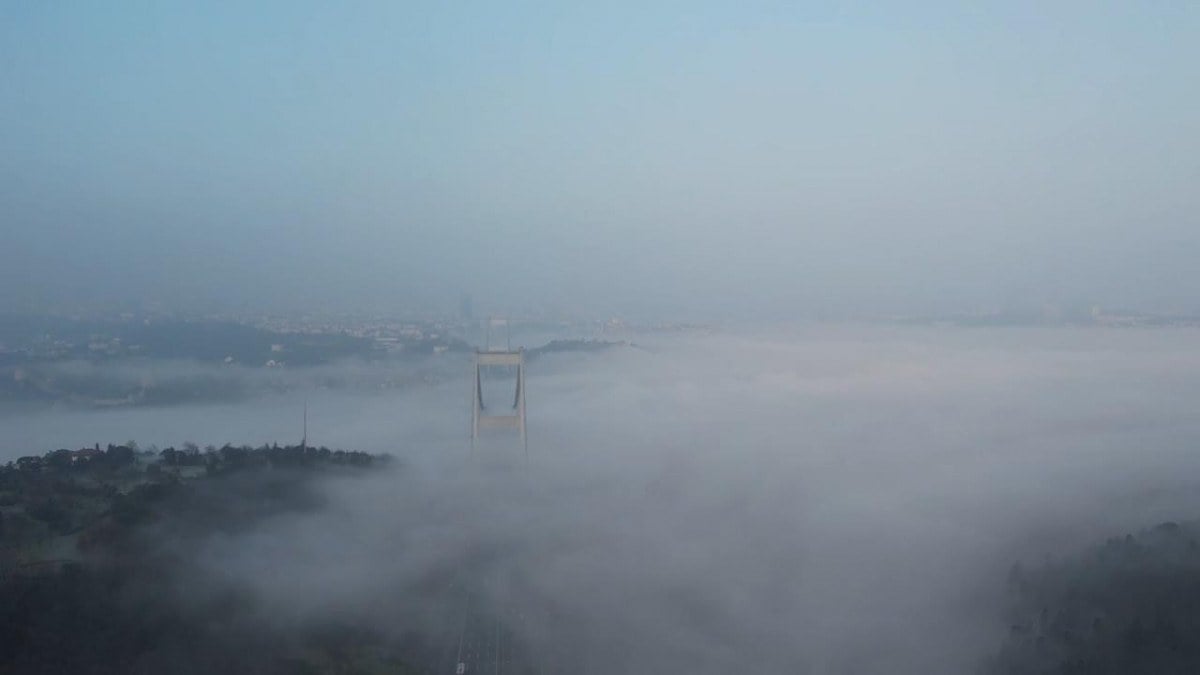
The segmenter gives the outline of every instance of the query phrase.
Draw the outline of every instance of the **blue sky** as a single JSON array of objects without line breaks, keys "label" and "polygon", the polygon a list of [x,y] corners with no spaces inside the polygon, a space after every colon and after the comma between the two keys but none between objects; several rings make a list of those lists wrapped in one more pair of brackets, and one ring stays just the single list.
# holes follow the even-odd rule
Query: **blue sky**
[{"label": "blue sky", "polygon": [[480,308],[507,311],[530,307],[638,314],[790,317],[829,312],[963,311],[1048,302],[1200,310],[1198,179],[1200,175],[1200,12],[1193,3],[998,3],[965,9],[960,2],[842,8],[786,3],[121,3],[9,3],[0,8],[0,128],[1,304],[11,308],[157,302],[186,307],[453,308],[460,293],[473,293]]}]

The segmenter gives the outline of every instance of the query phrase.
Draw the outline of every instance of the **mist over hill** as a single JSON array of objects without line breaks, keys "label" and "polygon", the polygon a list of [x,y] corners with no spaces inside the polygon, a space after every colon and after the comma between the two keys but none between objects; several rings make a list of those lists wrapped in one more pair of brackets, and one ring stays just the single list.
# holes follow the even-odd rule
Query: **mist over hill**
[{"label": "mist over hill", "polygon": [[314,483],[314,508],[280,512],[193,543],[187,558],[198,574],[245,589],[274,625],[298,626],[327,617],[377,629],[384,640],[420,640],[432,650],[457,641],[464,609],[504,626],[507,643],[556,665],[599,672],[670,672],[683,660],[695,671],[959,673],[987,667],[1001,650],[1015,621],[1007,581],[1016,562],[1032,573],[1047,559],[1066,559],[1107,538],[1200,514],[1200,466],[1194,443],[1200,428],[1191,403],[1200,395],[1200,366],[1191,329],[824,327],[750,334],[668,335],[639,341],[639,348],[548,354],[529,365],[530,447],[528,464],[518,443],[502,435],[486,438],[471,454],[465,384],[468,375],[385,391],[307,390],[255,397],[233,404],[6,416],[5,437],[44,438],[75,448],[96,437],[139,438],[142,448],[257,437],[265,441],[299,437],[302,400],[308,397],[310,441],[395,455],[405,467],[352,478],[324,477]]},{"label": "mist over hill", "polygon": [[0,672],[454,673],[1027,675],[1197,672],[1196,522],[1200,522],[1200,86],[1200,3],[988,2],[857,3],[733,2],[395,2],[111,3],[59,1],[0,4],[0,477],[0,550],[15,555],[0,579]]}]

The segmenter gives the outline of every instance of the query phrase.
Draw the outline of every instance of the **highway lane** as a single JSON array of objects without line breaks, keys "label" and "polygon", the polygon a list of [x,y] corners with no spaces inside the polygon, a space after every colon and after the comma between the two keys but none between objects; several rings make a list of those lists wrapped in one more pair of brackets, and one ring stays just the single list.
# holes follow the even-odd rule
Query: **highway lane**
[{"label": "highway lane", "polygon": [[530,666],[527,650],[519,646],[514,634],[512,622],[521,616],[516,612],[486,606],[479,594],[466,590],[458,600],[459,612],[457,618],[458,630],[453,635],[447,635],[448,644],[441,650],[444,655],[439,672],[460,675],[470,675],[533,674],[541,671]]}]

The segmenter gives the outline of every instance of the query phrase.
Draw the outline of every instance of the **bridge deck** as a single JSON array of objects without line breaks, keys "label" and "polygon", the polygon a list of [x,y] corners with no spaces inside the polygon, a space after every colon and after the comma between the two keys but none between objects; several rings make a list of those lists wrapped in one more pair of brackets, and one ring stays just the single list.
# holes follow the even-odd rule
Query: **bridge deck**
[{"label": "bridge deck", "polygon": [[518,366],[522,364],[523,360],[523,351],[488,352],[480,351],[476,353],[477,363],[481,366]]}]

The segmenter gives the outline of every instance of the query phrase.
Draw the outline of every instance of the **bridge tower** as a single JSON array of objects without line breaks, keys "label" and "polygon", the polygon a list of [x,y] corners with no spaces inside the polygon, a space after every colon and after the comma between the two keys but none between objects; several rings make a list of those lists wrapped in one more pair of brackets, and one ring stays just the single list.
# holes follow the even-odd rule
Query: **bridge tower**
[{"label": "bridge tower", "polygon": [[[511,429],[517,431],[528,457],[528,446],[526,429],[525,374],[524,348],[512,349],[508,319],[488,318],[486,343],[485,349],[475,349],[475,379],[473,389],[472,447],[473,449],[482,429]],[[515,387],[511,408],[500,413],[491,413],[484,399],[483,386],[484,373],[491,368],[515,369],[516,378]],[[493,328],[504,326],[505,331],[503,348],[492,346]]]},{"label": "bridge tower", "polygon": [[[518,431],[527,454],[528,448],[526,429],[525,377],[524,349],[513,350],[475,350],[475,377],[473,399],[472,442],[473,447],[482,429],[512,429]],[[511,409],[499,414],[490,413],[484,400],[483,389],[483,378],[485,370],[494,367],[515,368],[516,380],[514,395]]]}]

